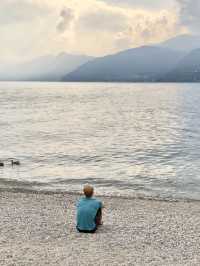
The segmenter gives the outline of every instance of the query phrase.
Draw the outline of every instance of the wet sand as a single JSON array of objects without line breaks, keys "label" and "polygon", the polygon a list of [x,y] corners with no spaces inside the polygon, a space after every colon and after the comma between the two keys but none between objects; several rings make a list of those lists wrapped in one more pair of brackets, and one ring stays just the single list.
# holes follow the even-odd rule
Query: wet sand
[{"label": "wet sand", "polygon": [[103,212],[103,217],[104,225],[100,228],[96,234],[81,234],[76,231],[75,226],[75,205],[76,201],[79,196],[66,194],[49,194],[27,193],[0,192],[0,265],[53,265],[153,265],[199,265],[200,261],[200,202],[173,202],[133,199],[111,198],[101,198],[105,205]]}]

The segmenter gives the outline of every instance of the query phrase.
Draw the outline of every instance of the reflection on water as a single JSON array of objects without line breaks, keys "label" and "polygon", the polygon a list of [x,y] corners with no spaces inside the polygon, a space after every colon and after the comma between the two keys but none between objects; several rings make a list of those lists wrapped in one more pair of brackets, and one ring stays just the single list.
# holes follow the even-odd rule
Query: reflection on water
[{"label": "reflection on water", "polygon": [[[1,187],[33,189],[76,191],[80,189],[82,184],[89,182],[98,187],[98,194],[116,194],[129,196],[144,195],[152,197],[187,198],[200,198],[200,152],[198,148],[200,132],[200,89],[198,85],[188,84],[141,84],[89,83],[0,83],[0,159],[5,160],[6,166],[0,169],[0,181]],[[20,167],[11,167],[8,158],[19,158],[22,163]]]}]

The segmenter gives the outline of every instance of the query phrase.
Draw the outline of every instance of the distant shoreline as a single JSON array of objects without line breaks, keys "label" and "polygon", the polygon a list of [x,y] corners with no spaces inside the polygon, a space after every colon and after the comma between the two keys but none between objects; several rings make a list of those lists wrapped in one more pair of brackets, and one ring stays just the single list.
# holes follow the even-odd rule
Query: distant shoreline
[{"label": "distant shoreline", "polygon": [[177,81],[114,81],[116,80],[106,81],[108,80],[102,81],[104,80],[99,81],[93,80],[95,81],[90,80],[86,80],[68,81],[57,81],[39,80],[0,80],[0,82],[4,82],[23,83],[31,83],[29,82],[36,83],[58,83],[62,84],[67,83],[124,83],[141,84],[169,84],[185,84],[192,83],[196,84],[200,83],[200,81],[181,81],[183,82]]}]

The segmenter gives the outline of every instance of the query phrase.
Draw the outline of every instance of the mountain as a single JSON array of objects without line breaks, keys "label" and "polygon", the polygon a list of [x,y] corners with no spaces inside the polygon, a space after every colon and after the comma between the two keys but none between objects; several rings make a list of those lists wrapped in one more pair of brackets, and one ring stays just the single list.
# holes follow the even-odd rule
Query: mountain
[{"label": "mountain", "polygon": [[161,78],[160,81],[180,82],[200,82],[200,49],[195,49],[197,50],[194,50],[184,57],[175,68]]},{"label": "mountain", "polygon": [[76,68],[94,58],[93,57],[81,55],[72,55],[64,53],[60,53],[58,56],[49,55],[37,58],[31,61],[21,64],[8,66],[3,69],[0,69],[0,80],[17,80],[50,81],[59,81],[65,74],[70,72],[76,69]]},{"label": "mountain", "polygon": [[195,49],[196,49],[200,48],[200,36],[196,35],[183,34],[185,35],[180,35],[163,42],[157,45],[157,46],[165,48],[172,49],[176,50],[189,52]]},{"label": "mountain", "polygon": [[0,80],[33,81],[113,81],[120,82],[127,81],[138,82],[161,81],[194,81],[199,80],[198,76],[200,57],[199,58],[200,42],[200,36],[187,34],[183,35],[180,35],[161,43],[150,46],[144,46],[122,51],[118,53],[97,58],[81,55],[72,55],[65,53],[61,53],[58,55],[49,55],[40,57],[26,63],[7,66],[5,64],[1,64],[0,69]]},{"label": "mountain", "polygon": [[62,79],[65,81],[136,81],[143,81],[141,82],[150,81],[154,81],[160,76],[170,71],[181,59],[185,54],[182,52],[172,50],[165,48],[149,46],[144,46],[142,47],[136,48],[123,51],[113,55],[109,55],[104,57],[97,58],[82,65],[75,70],[68,74]]}]

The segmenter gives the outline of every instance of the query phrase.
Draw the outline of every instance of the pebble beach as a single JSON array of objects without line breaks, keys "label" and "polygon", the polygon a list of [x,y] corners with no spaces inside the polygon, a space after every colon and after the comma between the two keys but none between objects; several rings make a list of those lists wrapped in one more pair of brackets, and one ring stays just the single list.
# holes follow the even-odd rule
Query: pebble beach
[{"label": "pebble beach", "polygon": [[33,265],[124,265],[199,265],[200,261],[200,202],[196,201],[173,201],[173,202],[154,200],[132,199],[128,199],[109,197],[100,197],[106,207],[103,210],[103,224],[95,234],[81,234],[76,231],[75,224],[76,211],[75,206],[77,199],[81,196],[75,195],[65,194],[18,192],[18,193],[2,191],[0,195],[0,265],[18,265],[22,266]]}]

